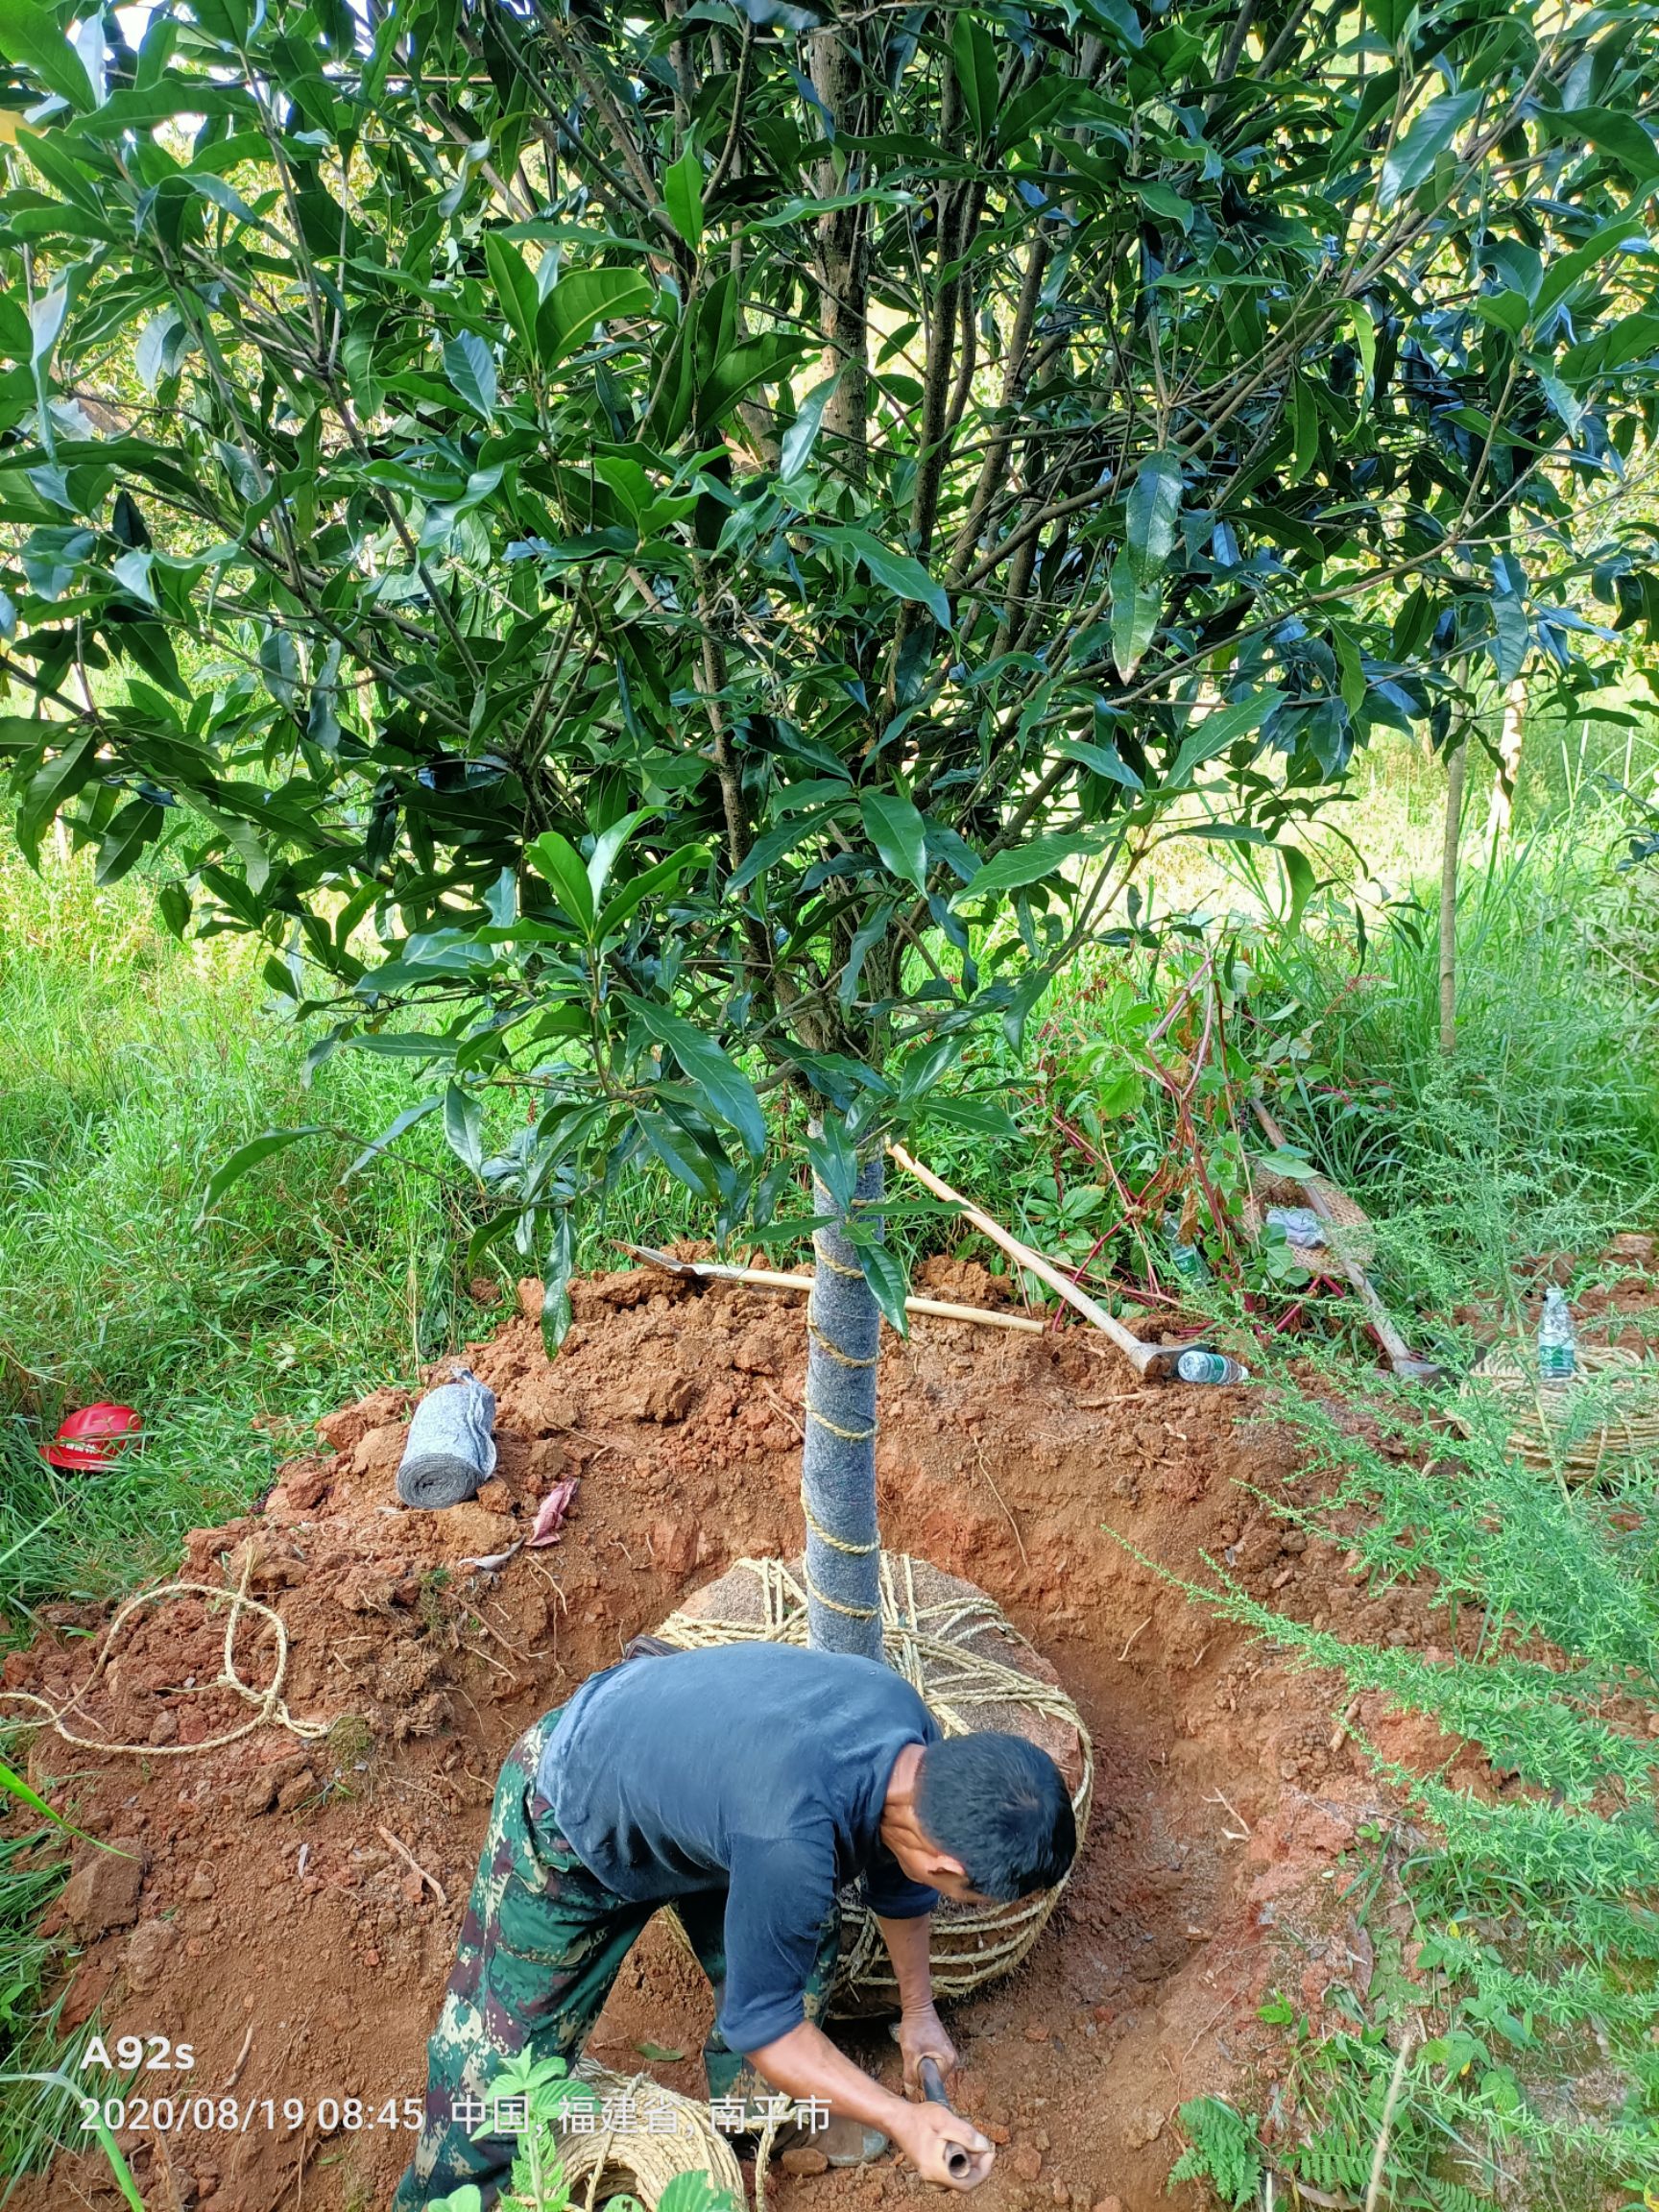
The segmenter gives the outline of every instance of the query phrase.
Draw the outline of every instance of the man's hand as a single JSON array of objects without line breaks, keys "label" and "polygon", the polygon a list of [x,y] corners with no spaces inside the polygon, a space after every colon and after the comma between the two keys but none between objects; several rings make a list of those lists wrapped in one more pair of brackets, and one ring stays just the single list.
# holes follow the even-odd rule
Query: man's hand
[{"label": "man's hand", "polygon": [[934,2059],[947,2089],[957,2065],[957,2055],[931,2003],[904,2013],[897,2029],[897,2040],[902,2056],[904,2092],[913,2099],[922,2095],[919,2068],[925,2056]]},{"label": "man's hand", "polygon": [[[995,2158],[995,2148],[971,2122],[941,2104],[923,2104],[905,2108],[902,2121],[892,2124],[892,2134],[925,2181],[960,2191],[972,2191],[989,2177]],[[959,2177],[951,2173],[947,2162],[954,2147],[968,2154],[968,2168]]]}]

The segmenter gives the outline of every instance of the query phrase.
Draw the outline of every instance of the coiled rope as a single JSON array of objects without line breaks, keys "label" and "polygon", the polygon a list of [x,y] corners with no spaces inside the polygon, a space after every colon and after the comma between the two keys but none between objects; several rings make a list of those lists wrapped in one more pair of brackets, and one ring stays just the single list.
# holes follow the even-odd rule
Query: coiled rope
[{"label": "coiled rope", "polygon": [[[172,1580],[136,1593],[120,1606],[106,1628],[87,1681],[61,1708],[21,1690],[0,1690],[0,1700],[32,1706],[43,1716],[41,1723],[19,1720],[18,1725],[47,1724],[70,1745],[102,1753],[157,1758],[194,1756],[225,1746],[273,1722],[305,1742],[326,1736],[334,1721],[301,1719],[292,1715],[282,1695],[289,1655],[288,1632],[278,1612],[247,1594],[254,1559],[253,1546],[245,1547],[240,1577],[235,1587]],[[196,1690],[228,1689],[256,1709],[253,1716],[237,1726],[193,1743],[166,1744],[122,1743],[78,1733],[65,1719],[96,1685],[108,1663],[121,1627],[140,1607],[189,1595],[228,1605],[220,1675]],[[276,1662],[270,1682],[261,1689],[243,1679],[235,1666],[234,1647],[239,1622],[245,1610],[260,1615],[271,1627],[276,1645]],[[195,1694],[180,1686],[174,1695]]]}]

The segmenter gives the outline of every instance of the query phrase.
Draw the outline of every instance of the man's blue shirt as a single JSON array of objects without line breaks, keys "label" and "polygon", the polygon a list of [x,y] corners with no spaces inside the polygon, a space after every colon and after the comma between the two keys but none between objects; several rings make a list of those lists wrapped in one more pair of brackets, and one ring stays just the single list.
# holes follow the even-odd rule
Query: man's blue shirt
[{"label": "man's blue shirt", "polygon": [[760,2049],[801,2023],[805,1984],[836,1890],[862,1873],[872,1910],[884,1918],[916,1917],[934,1909],[938,1893],[906,1878],[878,1837],[885,1794],[896,1760],[906,1745],[938,1742],[940,1732],[919,1694],[892,1670],[875,1661],[759,1642],[637,1658],[590,1678],[574,1695],[544,1751],[537,1782],[561,1832],[595,1878],[626,1900],[644,1901],[725,1887],[727,1978],[718,2026],[729,2046],[742,2053]]}]

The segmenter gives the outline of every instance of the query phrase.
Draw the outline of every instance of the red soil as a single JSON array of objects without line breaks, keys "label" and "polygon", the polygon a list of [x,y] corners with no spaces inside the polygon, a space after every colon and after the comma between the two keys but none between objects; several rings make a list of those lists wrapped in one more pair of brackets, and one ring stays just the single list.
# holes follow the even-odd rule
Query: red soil
[{"label": "red soil", "polygon": [[[361,2098],[371,2115],[422,2090],[423,2058],[501,1753],[523,1726],[740,1553],[795,1551],[804,1328],[797,1301],[626,1272],[576,1287],[578,1324],[552,1366],[530,1321],[514,1318],[472,1359],[499,1395],[500,1471],[477,1503],[432,1515],[398,1510],[393,1485],[408,1401],[385,1390],[322,1423],[325,1450],[291,1461],[261,1510],[188,1539],[185,1576],[234,1583],[251,1543],[253,1592],[280,1610],[292,1644],[284,1697],[297,1719],[339,1719],[327,1740],[301,1742],[275,1725],[197,1756],[101,1757],[36,1736],[33,1776],[127,1860],[82,1848],[58,1917],[78,1949],[67,2016],[194,2046],[194,2073],[147,2075],[141,2091],[276,2100],[277,2128],[129,2135],[146,2204],[156,2212],[361,2212],[386,2204],[410,2141],[391,2127],[283,2132],[281,2101]],[[1334,1870],[1380,1791],[1356,1750],[1334,1732],[1331,1682],[1290,1671],[1141,1563],[1199,1576],[1202,1551],[1227,1552],[1245,1586],[1305,1618],[1418,1640],[1425,1631],[1409,1592],[1372,1598],[1344,1569],[1339,1550],[1290,1533],[1256,1497],[1295,1476],[1286,1438],[1253,1419],[1249,1393],[1145,1385],[1070,1331],[1047,1340],[926,1319],[883,1358],[880,1505],[885,1541],[976,1580],[1054,1662],[1094,1734],[1098,1779],[1089,1849],[1051,1927],[1018,1976],[955,2009],[963,2105],[1007,2148],[978,2200],[985,2212],[1197,2206],[1200,2192],[1165,2193],[1181,2101],[1272,2068],[1256,2007],[1279,1986],[1318,2025],[1334,1985],[1365,1989],[1371,1946],[1338,1906]],[[191,1597],[139,1615],[80,1708],[118,1741],[187,1746],[249,1717],[218,1677],[224,1615]],[[638,2066],[637,2045],[687,2054],[653,2071],[694,2093],[709,2001],[692,1967],[654,1930],[618,1984],[592,2048],[610,2065]],[[7,1661],[6,1681],[61,1704],[87,1682],[97,1611],[55,1607],[56,1635]],[[892,2168],[776,2183],[781,2212],[919,2198],[915,2176]],[[12,2199],[17,2212],[117,2201],[96,2154],[66,2154]],[[583,1482],[561,1547],[519,1553],[496,1575],[467,1566],[526,1533],[539,1497],[572,1473]],[[978,1268],[933,1262],[932,1287],[984,1305],[999,1293]],[[1369,1698],[1359,1719],[1395,1756],[1425,1747]],[[267,1680],[271,1645],[250,1622],[237,1647],[243,1675]],[[886,2035],[863,2030],[853,2047],[891,2077]],[[388,1831],[444,1889],[445,1905],[387,1839]]]}]

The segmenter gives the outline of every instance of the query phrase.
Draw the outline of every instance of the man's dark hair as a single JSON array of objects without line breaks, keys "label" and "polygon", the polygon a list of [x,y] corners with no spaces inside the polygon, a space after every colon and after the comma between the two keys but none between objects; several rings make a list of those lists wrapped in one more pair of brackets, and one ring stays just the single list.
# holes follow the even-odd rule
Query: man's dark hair
[{"label": "man's dark hair", "polygon": [[915,1785],[915,1815],[932,1843],[961,1863],[974,1890],[999,1902],[1010,1902],[1057,1884],[1070,1869],[1077,1847],[1072,1805],[1054,1760],[1025,1738],[1010,1733],[983,1731],[945,1740],[926,1748]]}]

